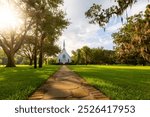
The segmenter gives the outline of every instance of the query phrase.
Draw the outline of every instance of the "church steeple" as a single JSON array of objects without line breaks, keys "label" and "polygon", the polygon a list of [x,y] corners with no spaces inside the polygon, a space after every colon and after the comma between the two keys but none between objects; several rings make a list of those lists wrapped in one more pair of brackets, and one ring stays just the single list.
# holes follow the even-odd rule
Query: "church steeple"
[{"label": "church steeple", "polygon": [[71,58],[67,52],[65,48],[65,40],[63,40],[63,44],[62,42],[63,48],[61,52],[58,57],[57,62],[61,64],[71,63]]},{"label": "church steeple", "polygon": [[65,39],[63,42],[63,50],[65,50]]}]

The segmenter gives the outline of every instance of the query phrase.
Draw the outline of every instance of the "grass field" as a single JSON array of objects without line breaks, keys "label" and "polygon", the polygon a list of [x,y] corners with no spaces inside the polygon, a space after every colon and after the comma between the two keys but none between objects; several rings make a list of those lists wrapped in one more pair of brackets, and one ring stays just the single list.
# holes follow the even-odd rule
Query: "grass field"
[{"label": "grass field", "polygon": [[124,99],[129,100],[133,100],[133,99],[137,100],[142,99],[146,100],[149,99],[150,101],[150,67],[136,66],[107,66],[91,65],[83,66],[77,65],[79,66],[69,66],[69,68],[70,68],[84,78],[87,82],[103,92],[106,95],[112,99],[118,99],[122,100]]},{"label": "grass field", "polygon": [[57,66],[52,65],[48,66],[43,67],[45,68],[37,69],[32,68],[34,67],[24,66],[18,66],[15,68],[6,68],[1,66],[0,69],[0,99],[16,99],[14,100],[23,99],[27,99],[30,94],[38,87],[48,79],[48,77],[58,70],[60,66]]}]

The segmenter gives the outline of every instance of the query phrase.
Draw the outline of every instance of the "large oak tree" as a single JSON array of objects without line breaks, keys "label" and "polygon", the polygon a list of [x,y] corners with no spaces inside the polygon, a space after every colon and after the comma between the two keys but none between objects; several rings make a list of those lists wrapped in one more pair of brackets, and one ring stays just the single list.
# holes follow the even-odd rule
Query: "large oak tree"
[{"label": "large oak tree", "polygon": [[144,14],[142,13],[141,13],[137,15],[132,16],[127,19],[127,24],[126,24],[121,28],[119,32],[113,34],[114,41],[116,45],[116,49],[117,53],[120,57],[127,58],[128,58],[130,54],[130,56],[138,58],[142,57],[145,61],[150,62],[150,5],[148,5],[146,10]]},{"label": "large oak tree", "polygon": [[20,48],[30,28],[31,24],[31,20],[26,18],[25,16],[24,19],[25,17],[24,22],[24,26],[17,28],[8,27],[10,28],[8,29],[7,29],[0,31],[0,45],[4,51],[7,56],[8,60],[7,65],[5,66],[10,67],[15,67],[15,64],[14,57],[17,52]]},{"label": "large oak tree", "polygon": [[8,60],[7,67],[15,67],[15,63],[14,58],[15,55],[21,47],[24,42],[24,41],[27,36],[26,35],[35,37],[34,40],[34,68],[38,67],[37,66],[37,55],[38,55],[37,51],[39,48],[39,67],[42,67],[43,57],[43,50],[44,40],[46,39],[51,40],[57,40],[58,38],[61,34],[63,29],[68,25],[68,21],[65,18],[65,14],[60,8],[59,10],[59,6],[63,4],[63,0],[13,0],[9,3],[12,4],[13,4],[16,9],[21,13],[24,21],[24,23],[22,27],[17,29],[9,28],[9,30],[1,32],[0,33],[0,45],[3,49],[7,56]]}]

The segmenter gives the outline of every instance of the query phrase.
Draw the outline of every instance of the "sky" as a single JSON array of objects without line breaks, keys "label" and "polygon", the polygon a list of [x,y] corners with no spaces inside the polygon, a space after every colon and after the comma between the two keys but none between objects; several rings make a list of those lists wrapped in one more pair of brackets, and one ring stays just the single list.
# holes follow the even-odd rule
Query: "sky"
[{"label": "sky", "polygon": [[[62,9],[66,12],[67,16],[65,17],[70,20],[68,21],[71,23],[64,31],[58,42],[59,45],[62,49],[63,41],[65,40],[66,49],[69,54],[71,55],[71,51],[74,50],[78,50],[76,49],[81,48],[84,46],[88,46],[92,48],[103,47],[106,49],[112,50],[115,45],[113,44],[113,40],[111,36],[112,33],[117,32],[122,25],[122,23],[120,17],[115,17],[111,18],[110,22],[106,25],[106,31],[104,32],[103,28],[99,27],[98,24],[89,24],[89,18],[88,20],[85,16],[85,12],[91,7],[93,3],[101,4],[103,8],[107,8],[113,5],[114,4],[113,0],[64,0],[64,5]],[[133,8],[128,8],[127,10],[128,16],[131,16],[140,12],[141,11],[145,11],[146,5],[149,3],[148,0],[138,0],[138,2],[131,7]],[[125,18],[126,16],[124,13],[123,17]]]}]

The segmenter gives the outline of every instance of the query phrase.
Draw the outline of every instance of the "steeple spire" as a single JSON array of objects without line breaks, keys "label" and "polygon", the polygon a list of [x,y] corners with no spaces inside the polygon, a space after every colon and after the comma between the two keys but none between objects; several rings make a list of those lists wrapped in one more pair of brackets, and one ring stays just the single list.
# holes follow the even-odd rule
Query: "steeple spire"
[{"label": "steeple spire", "polygon": [[63,42],[63,49],[65,49],[65,39]]}]

